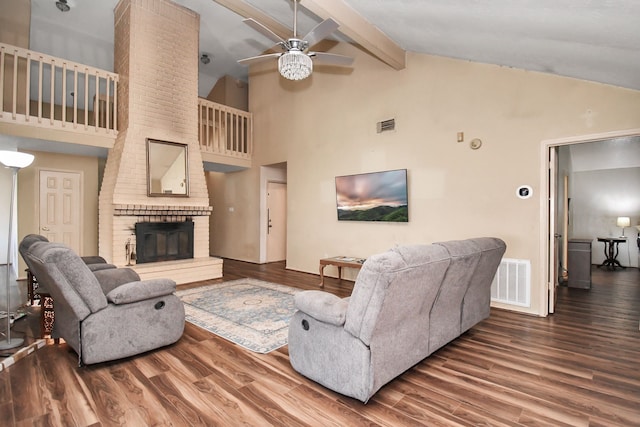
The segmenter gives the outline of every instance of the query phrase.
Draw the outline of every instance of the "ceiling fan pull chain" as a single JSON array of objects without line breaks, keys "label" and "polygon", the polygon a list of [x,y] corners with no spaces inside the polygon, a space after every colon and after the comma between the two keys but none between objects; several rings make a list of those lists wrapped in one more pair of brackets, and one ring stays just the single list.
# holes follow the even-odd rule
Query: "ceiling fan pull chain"
[{"label": "ceiling fan pull chain", "polygon": [[300,0],[294,0],[294,13],[293,32],[293,38],[297,38],[297,11],[298,1]]}]

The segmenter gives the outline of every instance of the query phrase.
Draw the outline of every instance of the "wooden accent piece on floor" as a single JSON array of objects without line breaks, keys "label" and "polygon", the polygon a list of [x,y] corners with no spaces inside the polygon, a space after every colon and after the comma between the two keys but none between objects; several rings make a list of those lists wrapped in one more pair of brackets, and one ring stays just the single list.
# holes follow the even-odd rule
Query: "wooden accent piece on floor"
[{"label": "wooden accent piece on floor", "polygon": [[320,259],[319,263],[320,283],[320,287],[324,289],[324,269],[327,265],[336,266],[338,270],[338,280],[342,280],[342,269],[343,267],[356,269],[359,270],[361,269],[365,259],[353,257],[337,256],[335,257]]},{"label": "wooden accent piece on floor", "polygon": [[51,336],[52,331],[55,318],[54,305],[54,300],[48,293],[42,292],[36,278],[29,269],[26,269],[27,275],[27,291],[28,301],[31,306],[35,305],[35,300],[39,301],[40,307],[40,338],[46,338]]},{"label": "wooden accent piece on floor", "polygon": [[[495,309],[487,319],[383,387],[367,405],[335,393],[297,374],[290,366],[287,346],[266,355],[253,353],[188,323],[182,340],[171,346],[128,359],[78,368],[76,354],[65,344],[47,345],[0,373],[0,419],[4,427],[39,424],[72,426],[105,425],[250,425],[260,426],[359,425],[401,426],[418,425],[460,426],[484,425],[499,426],[551,425],[556,426],[631,426],[640,424],[640,371],[637,364],[640,351],[640,271],[634,267],[621,271],[593,270],[591,290],[560,287],[556,314],[542,318]],[[317,289],[319,276],[286,270],[283,262],[261,265],[225,260],[224,278],[179,287],[184,288],[247,277],[251,277],[306,289]],[[325,290],[342,297],[350,295],[353,284],[326,277]]]}]

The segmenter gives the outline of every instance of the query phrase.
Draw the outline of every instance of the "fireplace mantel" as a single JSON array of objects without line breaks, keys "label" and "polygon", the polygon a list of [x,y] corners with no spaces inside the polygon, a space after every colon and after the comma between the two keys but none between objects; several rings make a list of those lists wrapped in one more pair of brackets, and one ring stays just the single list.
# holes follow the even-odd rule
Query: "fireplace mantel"
[{"label": "fireplace mantel", "polygon": [[210,206],[168,205],[153,205],[131,204],[119,204],[114,206],[114,216],[207,216],[211,215],[213,208]]}]

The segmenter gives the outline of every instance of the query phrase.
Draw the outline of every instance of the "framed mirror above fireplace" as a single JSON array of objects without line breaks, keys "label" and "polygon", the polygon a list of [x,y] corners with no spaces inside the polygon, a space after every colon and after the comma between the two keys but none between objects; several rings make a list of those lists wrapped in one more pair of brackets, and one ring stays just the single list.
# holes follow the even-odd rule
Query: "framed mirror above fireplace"
[{"label": "framed mirror above fireplace", "polygon": [[185,144],[158,140],[147,138],[147,184],[149,196],[176,197],[187,197],[189,193],[188,164],[188,146]]}]

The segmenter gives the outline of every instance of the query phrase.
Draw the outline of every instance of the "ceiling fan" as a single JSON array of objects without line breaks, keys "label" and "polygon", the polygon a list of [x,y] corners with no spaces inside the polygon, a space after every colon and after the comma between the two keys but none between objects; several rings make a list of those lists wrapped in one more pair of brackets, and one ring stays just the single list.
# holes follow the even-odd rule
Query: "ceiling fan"
[{"label": "ceiling fan", "polygon": [[240,60],[239,64],[248,65],[278,57],[278,70],[283,77],[292,80],[301,80],[307,78],[313,70],[313,60],[328,65],[349,66],[353,63],[353,58],[341,55],[322,52],[310,52],[308,49],[322,40],[335,31],[340,25],[330,17],[316,26],[305,36],[300,40],[297,35],[297,5],[302,0],[292,0],[294,4],[293,37],[285,40],[265,26],[252,18],[245,19],[243,22],[273,41],[282,49],[282,53],[265,54]]}]

